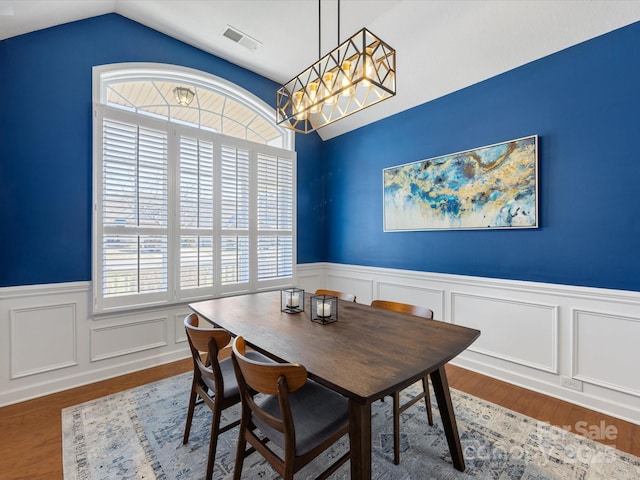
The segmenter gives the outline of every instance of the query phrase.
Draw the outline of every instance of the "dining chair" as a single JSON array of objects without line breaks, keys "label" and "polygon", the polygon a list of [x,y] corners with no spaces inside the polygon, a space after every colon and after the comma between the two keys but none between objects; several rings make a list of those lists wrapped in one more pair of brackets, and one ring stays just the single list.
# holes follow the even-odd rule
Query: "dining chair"
[{"label": "dining chair", "polygon": [[[393,400],[394,444],[394,464],[398,465],[400,461],[400,416],[403,412],[423,398],[425,399],[426,408],[429,425],[433,426],[432,406],[429,392],[428,375],[422,378],[423,392],[413,397],[404,404],[400,404],[400,398],[401,390],[395,391],[392,395]],[[433,311],[427,308],[404,303],[382,300],[375,300],[371,303],[371,307],[382,308],[421,317],[428,319],[433,319]]]},{"label": "dining chair", "polygon": [[314,293],[317,295],[328,295],[337,297],[339,299],[351,302],[356,302],[356,297],[354,294],[324,289],[319,289]]},{"label": "dining chair", "polygon": [[[223,410],[240,402],[240,395],[230,355],[231,348],[230,344],[231,336],[226,330],[218,328],[200,328],[198,314],[192,313],[185,318],[184,323],[193,360],[194,369],[185,429],[183,440],[183,444],[188,443],[195,407],[199,397],[212,411],[212,419],[206,477],[208,480],[212,478],[215,459],[218,435],[240,424],[239,418],[220,428],[221,414]],[[246,353],[251,358],[268,362],[270,359],[255,351],[251,350]]]},{"label": "dining chair", "polygon": [[[241,395],[242,411],[234,475],[234,480],[240,480],[245,457],[257,450],[284,480],[292,480],[295,473],[313,460],[349,432],[348,401],[345,397],[307,378],[307,371],[303,365],[288,363],[265,363],[248,358],[244,338],[240,336],[233,341],[232,359]],[[316,479],[326,479],[350,458],[350,450],[344,454],[321,473]],[[281,449],[280,454],[269,446],[269,441]],[[250,390],[263,394],[253,397]],[[255,429],[260,431],[262,438],[257,435]],[[247,441],[251,448],[245,451]]]}]

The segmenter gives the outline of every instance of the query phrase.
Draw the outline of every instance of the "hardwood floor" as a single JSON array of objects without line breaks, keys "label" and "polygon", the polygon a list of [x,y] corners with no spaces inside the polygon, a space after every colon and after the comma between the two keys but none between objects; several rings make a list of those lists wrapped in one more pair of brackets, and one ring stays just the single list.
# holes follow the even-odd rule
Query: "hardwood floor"
[{"label": "hardwood floor", "polygon": [[[61,392],[5,407],[0,408],[0,480],[54,480],[63,478],[62,463],[62,445],[61,412],[63,408],[175,375],[193,369],[191,358],[184,360]],[[185,407],[188,401],[188,391],[185,395]]]},{"label": "hardwood floor", "polygon": [[[191,359],[181,361],[54,394],[10,406],[0,408],[0,480],[38,479],[49,480],[62,479],[61,409],[96,398],[191,370]],[[457,389],[554,425],[569,427],[575,432],[595,434],[594,425],[600,433],[603,426],[609,429],[610,436],[615,428],[615,437],[602,442],[640,457],[640,426],[598,413],[581,407],[449,365],[447,370],[450,386]],[[185,409],[188,397],[185,393]]]},{"label": "hardwood floor", "polygon": [[523,388],[519,387],[454,366],[447,365],[447,373],[451,387],[505,407],[544,422],[570,430],[574,433],[580,434],[640,457],[640,425],[634,424]]}]

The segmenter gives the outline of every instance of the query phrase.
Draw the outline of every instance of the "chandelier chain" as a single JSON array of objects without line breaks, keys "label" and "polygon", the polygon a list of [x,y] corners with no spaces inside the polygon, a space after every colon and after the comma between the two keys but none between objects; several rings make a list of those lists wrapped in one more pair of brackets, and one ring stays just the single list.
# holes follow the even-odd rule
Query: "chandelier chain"
[{"label": "chandelier chain", "polygon": [[337,11],[337,45],[340,45],[340,0],[338,0],[337,5],[338,6]]},{"label": "chandelier chain", "polygon": [[[318,0],[318,58],[321,58],[322,54],[321,45],[321,17],[322,19],[321,10],[321,6],[322,0]],[[340,0],[337,0],[337,41],[336,45],[340,45]]]},{"label": "chandelier chain", "polygon": [[321,58],[322,55],[321,50],[321,0],[318,0],[318,58]]}]

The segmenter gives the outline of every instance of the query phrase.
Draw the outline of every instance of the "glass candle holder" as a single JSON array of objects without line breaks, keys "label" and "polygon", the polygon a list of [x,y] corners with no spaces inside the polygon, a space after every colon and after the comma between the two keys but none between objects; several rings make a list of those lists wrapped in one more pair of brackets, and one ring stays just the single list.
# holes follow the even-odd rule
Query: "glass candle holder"
[{"label": "glass candle holder", "polygon": [[323,324],[332,323],[338,320],[338,297],[327,295],[311,295],[310,304],[310,317],[312,321]]},{"label": "glass candle holder", "polygon": [[293,288],[286,289],[281,289],[281,311],[287,313],[298,313],[304,311],[305,297],[303,289]]}]

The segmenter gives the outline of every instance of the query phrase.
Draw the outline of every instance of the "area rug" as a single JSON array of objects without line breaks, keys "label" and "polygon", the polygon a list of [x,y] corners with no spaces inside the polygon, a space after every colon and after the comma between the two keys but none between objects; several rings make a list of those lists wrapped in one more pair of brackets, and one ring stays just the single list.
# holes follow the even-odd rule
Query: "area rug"
[{"label": "area rug", "polygon": [[[579,479],[626,480],[640,478],[640,459],[620,451],[452,389],[451,393],[466,464],[466,472],[458,472],[452,465],[437,406],[434,400],[434,426],[428,425],[423,402],[402,414],[401,435],[401,464],[393,465],[392,401],[374,402],[372,409],[372,477],[377,480],[508,479]],[[62,413],[64,479],[69,480],[153,479],[192,480],[205,478],[211,413],[205,405],[197,406],[189,442],[182,444],[191,377],[188,373],[64,409]],[[232,479],[237,432],[237,427],[221,435],[218,442],[214,479]],[[267,480],[280,478],[258,454],[254,453],[245,460],[242,478]],[[346,438],[299,472],[295,479],[314,478],[335,457],[347,450]],[[338,480],[350,478],[348,462],[331,477]],[[239,407],[224,411],[223,424],[239,415]],[[406,390],[409,394],[418,392],[419,383]]]}]

